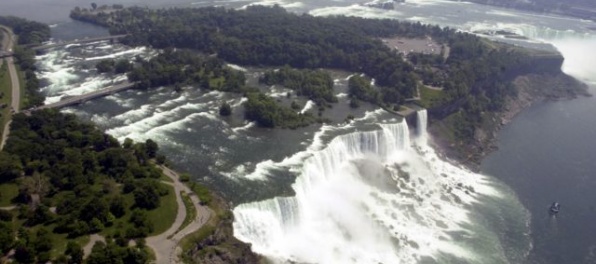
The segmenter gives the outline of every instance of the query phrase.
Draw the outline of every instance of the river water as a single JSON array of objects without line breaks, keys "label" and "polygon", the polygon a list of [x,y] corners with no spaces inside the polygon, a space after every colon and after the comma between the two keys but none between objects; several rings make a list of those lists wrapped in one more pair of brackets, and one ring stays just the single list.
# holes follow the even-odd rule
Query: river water
[{"label": "river water", "polygon": [[[235,235],[242,240],[252,243],[255,250],[278,262],[347,263],[596,263],[596,209],[591,202],[596,200],[594,173],[595,143],[589,139],[596,133],[595,103],[593,98],[537,104],[517,117],[499,135],[499,148],[482,163],[482,176],[439,158],[427,142],[425,111],[418,112],[418,130],[399,120],[368,105],[354,111],[347,106],[345,91],[350,73],[332,72],[340,102],[324,114],[333,122],[296,130],[268,130],[243,122],[239,95],[202,91],[196,87],[187,87],[179,94],[166,87],[148,91],[128,91],[63,110],[93,122],[120,140],[127,137],[137,140],[155,139],[177,169],[190,172],[194,178],[219,191],[235,204]],[[358,1],[301,1],[264,0],[257,3],[279,4],[292,11],[323,15],[340,14],[435,23],[467,31],[504,29],[526,37],[530,40],[505,40],[518,44],[547,49],[558,48],[566,58],[564,71],[588,83],[596,83],[596,73],[592,66],[596,58],[594,33],[589,30],[595,23],[574,19],[525,13],[459,2],[411,0],[391,11],[361,7]],[[95,73],[94,64],[102,58],[147,59],[158,52],[147,48],[131,48],[105,42],[56,48],[38,57],[39,74],[48,102],[98,89],[123,80],[125,76],[108,76]],[[74,5],[89,6],[91,2],[26,0],[0,2],[0,14],[20,16],[51,23],[55,40],[106,35],[105,29],[68,20],[68,12]],[[124,5],[191,6],[220,5],[239,8],[255,1],[143,1],[125,0]],[[218,105],[225,101],[233,105],[233,117],[222,119],[217,114]],[[288,90],[278,87],[260,87],[264,91],[284,102]],[[555,200],[562,203],[562,211],[557,218],[549,217],[545,210]],[[265,69],[243,68],[252,80]],[[305,100],[292,97],[304,106],[304,111],[314,111]],[[350,123],[342,122],[349,113],[357,119]]]}]

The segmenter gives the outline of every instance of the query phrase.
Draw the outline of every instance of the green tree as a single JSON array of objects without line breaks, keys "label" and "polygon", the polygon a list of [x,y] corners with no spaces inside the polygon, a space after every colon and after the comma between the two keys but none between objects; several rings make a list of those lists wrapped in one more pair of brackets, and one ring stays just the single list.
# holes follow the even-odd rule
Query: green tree
[{"label": "green tree", "polygon": [[147,139],[145,143],[146,152],[149,157],[151,158],[155,158],[157,154],[159,148],[156,142],[150,139]]},{"label": "green tree", "polygon": [[83,250],[79,244],[73,241],[69,241],[67,245],[67,247],[65,253],[69,258],[69,263],[76,264],[81,264],[83,260],[84,253]]},{"label": "green tree", "polygon": [[231,107],[227,102],[223,102],[220,107],[219,110],[219,114],[222,116],[227,116],[231,115],[232,111]]},{"label": "green tree", "polygon": [[0,255],[3,255],[7,253],[12,247],[15,240],[15,236],[14,231],[11,225],[8,223],[0,221]]},{"label": "green tree", "polygon": [[134,197],[135,201],[135,205],[141,208],[148,209],[153,209],[159,207],[160,201],[160,197],[159,192],[155,184],[148,183],[147,181],[142,184],[138,184],[141,186],[137,186],[133,192]]}]

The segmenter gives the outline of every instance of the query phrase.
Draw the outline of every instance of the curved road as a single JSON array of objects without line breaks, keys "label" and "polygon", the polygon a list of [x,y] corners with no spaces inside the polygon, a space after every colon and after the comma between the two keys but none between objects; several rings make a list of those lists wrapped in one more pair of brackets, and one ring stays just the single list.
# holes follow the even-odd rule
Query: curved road
[{"label": "curved road", "polygon": [[[206,206],[202,206],[198,197],[194,194],[190,188],[183,183],[179,181],[179,175],[174,171],[164,166],[159,166],[162,170],[164,174],[174,181],[170,184],[174,187],[176,194],[176,199],[178,206],[178,212],[175,220],[171,227],[161,234],[147,238],[146,241],[147,245],[153,249],[156,258],[155,262],[156,264],[179,263],[176,252],[177,250],[179,241],[188,234],[192,233],[202,227],[209,219],[213,213],[211,209]],[[181,196],[181,191],[189,194],[196,211],[197,211],[196,218],[187,226],[179,232],[174,234],[183,223],[186,216],[186,211],[184,203]]]},{"label": "curved road", "polygon": [[[19,111],[20,103],[20,88],[19,81],[16,69],[14,65],[13,57],[7,57],[6,60],[11,81],[11,99],[11,109],[14,109],[15,113]],[[2,43],[2,49],[6,51],[12,51],[14,44],[14,36],[12,32],[9,28],[0,25],[0,28],[3,32],[4,37]],[[9,129],[11,121],[11,117],[2,129],[3,129],[2,137],[0,143],[0,150],[4,149],[3,148],[9,133]]]}]

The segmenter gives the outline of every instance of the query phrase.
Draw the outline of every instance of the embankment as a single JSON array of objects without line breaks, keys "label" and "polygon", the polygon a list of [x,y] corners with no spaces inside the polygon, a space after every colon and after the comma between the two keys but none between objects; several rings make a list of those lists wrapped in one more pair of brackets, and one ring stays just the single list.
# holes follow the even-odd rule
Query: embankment
[{"label": "embankment", "polygon": [[587,85],[563,73],[561,69],[564,59],[561,54],[554,52],[537,52],[529,57],[531,59],[520,62],[505,70],[507,78],[511,80],[515,88],[515,95],[508,97],[502,110],[497,112],[483,112],[483,123],[474,129],[474,139],[466,142],[454,140],[452,134],[454,123],[451,117],[455,112],[459,110],[464,101],[459,99],[451,104],[440,107],[429,109],[430,121],[429,131],[435,140],[435,146],[446,156],[459,161],[473,169],[477,169],[482,158],[492,151],[496,150],[496,140],[498,131],[513,119],[516,115],[536,102],[558,100],[567,100],[576,98],[580,96],[591,96],[587,91]]}]

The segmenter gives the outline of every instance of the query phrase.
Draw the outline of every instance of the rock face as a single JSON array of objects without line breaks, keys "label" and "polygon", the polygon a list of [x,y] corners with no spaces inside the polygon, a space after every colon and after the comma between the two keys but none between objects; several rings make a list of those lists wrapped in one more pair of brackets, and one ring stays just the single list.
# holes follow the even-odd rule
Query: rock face
[{"label": "rock face", "polygon": [[213,197],[216,210],[216,215],[213,221],[206,225],[209,234],[205,238],[195,242],[194,247],[188,252],[183,252],[187,257],[186,259],[194,263],[209,264],[250,264],[265,263],[264,259],[260,256],[252,252],[250,244],[243,243],[233,236],[233,215],[227,202],[220,196],[213,194]]},{"label": "rock face", "polygon": [[455,142],[449,138],[449,132],[452,128],[450,123],[445,121],[446,117],[457,111],[465,101],[459,100],[449,105],[439,108],[429,109],[431,120],[429,131],[435,139],[435,144],[443,154],[460,161],[473,169],[477,168],[482,158],[496,148],[495,139],[500,128],[510,122],[521,111],[536,102],[548,100],[563,100],[576,98],[580,96],[590,96],[586,85],[565,74],[560,70],[564,59],[559,53],[533,55],[531,60],[516,65],[506,70],[506,77],[512,80],[517,92],[516,96],[507,99],[505,106],[501,112],[483,112],[483,122],[481,126],[475,128],[474,139],[471,143]]}]

